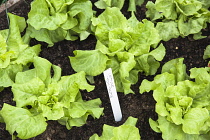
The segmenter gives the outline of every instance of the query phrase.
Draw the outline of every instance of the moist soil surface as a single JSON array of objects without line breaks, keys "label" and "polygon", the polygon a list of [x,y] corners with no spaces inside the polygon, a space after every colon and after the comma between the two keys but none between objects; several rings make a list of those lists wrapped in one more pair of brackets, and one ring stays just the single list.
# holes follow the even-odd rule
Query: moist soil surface
[{"label": "moist soil surface", "polygon": [[[70,130],[67,130],[65,126],[60,125],[57,121],[48,121],[48,126],[45,132],[31,139],[32,140],[87,140],[95,133],[101,136],[102,130],[102,126],[106,124],[114,126],[118,126],[124,123],[129,116],[132,116],[138,118],[138,121],[136,127],[139,128],[142,140],[162,140],[161,135],[153,131],[150,127],[148,120],[151,118],[157,120],[157,115],[155,112],[155,102],[151,92],[149,93],[139,94],[139,86],[142,80],[145,79],[152,80],[154,76],[144,76],[142,73],[139,77],[139,82],[135,85],[132,86],[132,88],[136,94],[131,94],[125,95],[122,93],[118,93],[118,95],[122,111],[123,117],[122,121],[115,123],[108,95],[105,84],[103,75],[95,76],[95,89],[91,92],[81,91],[84,100],[89,100],[97,98],[100,98],[102,102],[102,107],[104,107],[104,115],[98,119],[94,119],[91,117],[88,118],[87,122],[84,126],[80,127],[74,127]],[[210,30],[209,24],[206,29],[203,30],[203,35],[207,35],[207,38],[199,40],[194,40],[190,37],[182,38],[180,37],[166,42],[162,42],[166,48],[166,55],[164,59],[161,63],[161,66],[166,62],[172,59],[181,57],[185,58],[184,62],[187,67],[187,71],[194,67],[204,67],[208,65],[208,60],[203,60],[203,54],[206,46],[210,44],[210,38],[209,40]],[[49,60],[53,64],[60,66],[62,69],[62,75],[69,75],[75,73],[70,64],[68,56],[73,56],[73,50],[90,50],[94,49],[96,42],[95,36],[91,35],[86,40],[82,41],[64,41],[57,43],[52,47],[47,47],[47,45],[42,42],[42,51],[40,54],[40,56]],[[30,9],[30,4],[31,0],[21,3],[21,4],[9,12],[27,18],[27,14]],[[13,96],[10,88],[5,88],[0,94],[0,110],[5,102],[15,106],[15,102],[12,100]],[[0,122],[0,140],[10,140],[11,136],[6,129],[6,125]],[[147,1],[140,7],[137,7],[136,15],[139,21],[146,18],[145,13],[146,10],[145,5]],[[8,23],[5,15],[0,17],[0,29],[4,29],[8,28]],[[127,17],[131,14],[127,12],[127,2],[122,10],[123,14]],[[32,45],[40,43],[32,39],[31,44]],[[98,10],[94,7],[92,7],[100,13],[103,10]],[[156,73],[159,74],[160,70]]]}]

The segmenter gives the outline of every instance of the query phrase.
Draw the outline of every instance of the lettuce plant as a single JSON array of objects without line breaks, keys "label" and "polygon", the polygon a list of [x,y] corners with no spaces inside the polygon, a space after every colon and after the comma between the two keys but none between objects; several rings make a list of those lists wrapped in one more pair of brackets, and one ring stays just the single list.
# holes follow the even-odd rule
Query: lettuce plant
[{"label": "lettuce plant", "polygon": [[100,15],[92,19],[93,28],[97,41],[96,45],[95,50],[78,50],[74,51],[75,56],[70,58],[71,65],[76,72],[85,71],[87,75],[94,76],[101,74],[106,68],[112,68],[118,93],[119,92],[123,92],[126,94],[133,93],[130,87],[138,81],[138,73],[141,72],[145,73],[147,75],[151,75],[155,74],[159,66],[160,65],[158,61],[161,61],[165,55],[165,47],[161,44],[158,46],[160,39],[158,32],[154,27],[154,24],[146,19],[141,22],[138,21],[134,15],[127,20],[117,7],[109,8],[108,6],[105,11]]},{"label": "lettuce plant", "polygon": [[[168,41],[172,38],[176,38],[180,36],[184,37],[189,35],[192,34],[194,39],[200,39],[206,37],[201,35],[201,30],[205,28],[210,21],[209,22],[210,13],[208,9],[210,7],[210,3],[209,0],[156,0],[155,3],[149,1],[146,6],[148,10],[146,13],[147,17],[149,17],[152,21],[156,21],[158,20],[156,28],[158,29],[161,37],[164,41]],[[159,21],[162,20],[162,22]]]},{"label": "lettuce plant", "polygon": [[48,43],[50,47],[51,46],[56,42],[62,41],[62,40],[66,39],[71,41],[76,40],[79,36],[81,41],[87,38],[90,33],[89,27],[91,23],[91,19],[93,16],[92,3],[88,0],[38,0],[34,0],[31,5],[31,10],[28,14],[28,18],[27,22],[29,26],[27,29],[27,35],[32,38],[34,38],[39,41],[42,41]]},{"label": "lettuce plant", "polygon": [[23,38],[21,37],[21,33],[25,28],[26,26],[25,19],[22,17],[17,16],[10,13],[8,13],[8,14],[10,21],[10,29],[1,30],[0,33],[0,90],[3,90],[4,87],[11,87],[14,82],[16,73],[22,71],[25,69],[27,69],[31,62],[33,62],[33,57],[37,56],[41,50],[40,45],[36,45],[32,47],[31,47],[26,43],[25,43]]},{"label": "lettuce plant", "polygon": [[162,133],[162,138],[168,140],[181,140],[192,139],[205,140],[210,139],[210,101],[209,103],[210,98],[209,94],[210,90],[210,67],[202,68],[191,68],[189,77],[186,73],[186,67],[183,63],[183,58],[178,59],[174,59],[168,62],[163,66],[162,70],[162,74],[156,75],[153,81],[143,80],[143,81],[140,87],[140,93],[147,92],[153,90],[153,96],[156,102],[155,109],[158,115],[157,121],[149,120],[151,126],[153,130],[157,132]]},{"label": "lettuce plant", "polygon": [[61,71],[60,67],[53,65],[45,59],[39,57],[35,57],[33,61],[34,68],[26,71],[17,73],[15,80],[15,82],[12,86],[12,91],[14,95],[14,101],[16,101],[16,106],[12,106],[5,103],[0,113],[1,118],[6,124],[6,128],[11,135],[15,135],[15,131],[19,138],[23,139],[27,139],[36,136],[40,134],[46,130],[48,120],[57,120],[61,125],[66,125],[67,129],[70,129],[74,126],[81,126],[86,123],[87,117],[90,115],[95,118],[99,118],[104,109],[99,107],[101,103],[100,99],[95,99],[87,101],[83,101],[80,91],[81,90],[93,91],[94,86],[88,84],[85,78],[85,72],[80,72],[72,75],[66,76],[61,76]]},{"label": "lettuce plant", "polygon": [[140,133],[139,134],[139,129],[135,127],[136,123],[137,123],[137,119],[132,117],[129,117],[124,124],[118,127],[115,127],[104,124],[103,129],[102,135],[100,137],[96,134],[92,135],[89,139],[90,140],[141,140]]}]

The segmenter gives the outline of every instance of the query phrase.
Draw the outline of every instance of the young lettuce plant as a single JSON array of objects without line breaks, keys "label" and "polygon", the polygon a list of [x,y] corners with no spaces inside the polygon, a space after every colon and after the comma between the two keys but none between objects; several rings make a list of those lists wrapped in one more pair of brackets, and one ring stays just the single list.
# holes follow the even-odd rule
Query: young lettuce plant
[{"label": "young lettuce plant", "polygon": [[28,37],[35,38],[36,40],[45,42],[49,44],[49,46],[53,46],[54,43],[64,40],[64,39],[73,41],[77,39],[79,35],[81,41],[85,39],[89,36],[90,32],[89,28],[91,24],[91,19],[93,16],[94,11],[92,9],[92,5],[91,1],[87,0],[65,0],[67,1],[59,0],[34,0],[31,4],[31,9],[29,13],[28,14],[28,18],[27,22],[29,26],[26,33]]},{"label": "young lettuce plant", "polygon": [[115,127],[104,124],[103,129],[102,135],[100,137],[96,134],[92,135],[89,139],[90,140],[141,140],[140,133],[139,134],[139,129],[135,127],[136,123],[137,123],[137,119],[132,117],[129,117],[124,124],[118,127]]},{"label": "young lettuce plant", "polygon": [[162,74],[156,75],[153,81],[143,80],[143,81],[140,87],[140,93],[148,92],[153,90],[153,96],[156,102],[155,109],[158,115],[157,121],[150,119],[149,122],[152,129],[157,132],[162,133],[162,138],[166,140],[192,140],[190,139],[205,140],[210,139],[210,101],[209,103],[210,97],[209,95],[210,91],[210,67],[200,68],[191,68],[189,77],[186,73],[186,67],[183,63],[183,58],[178,59],[174,59],[168,62],[163,66],[162,70]]},{"label": "young lettuce plant", "polygon": [[105,11],[100,15],[92,19],[93,28],[97,41],[96,45],[95,50],[78,50],[74,51],[75,56],[70,58],[71,65],[76,72],[85,71],[87,75],[91,76],[95,76],[101,74],[104,70],[108,68],[112,68],[116,86],[118,92],[123,92],[126,94],[130,93],[134,93],[130,87],[138,81],[138,73],[141,72],[145,73],[147,75],[151,75],[155,74],[159,66],[160,65],[158,61],[161,61],[165,55],[165,47],[161,44],[158,46],[160,39],[158,32],[154,27],[154,24],[146,19],[141,22],[137,20],[134,14],[127,20],[124,16],[120,11],[120,9],[115,7],[111,8],[107,7]]},{"label": "young lettuce plant", "polygon": [[0,33],[0,91],[4,89],[4,87],[9,87],[13,84],[15,79],[15,75],[19,72],[23,71],[23,70],[27,69],[31,62],[33,62],[33,57],[37,56],[41,50],[40,45],[36,45],[32,47],[31,48],[28,44],[24,43],[24,39],[21,37],[21,33],[25,28],[26,26],[25,19],[22,17],[17,16],[10,13],[8,13],[8,14],[10,21],[10,29],[1,30]]},{"label": "young lettuce plant", "polygon": [[[57,120],[61,125],[66,125],[67,129],[70,129],[74,126],[81,126],[86,123],[87,117],[90,115],[95,118],[99,118],[103,112],[103,108],[100,108],[101,103],[100,99],[95,99],[87,101],[83,101],[80,91],[81,90],[93,91],[94,86],[88,84],[85,78],[85,72],[80,72],[72,75],[66,76],[61,76],[61,71],[60,67],[51,64],[50,62],[43,58],[35,57],[33,61],[34,68],[26,71],[17,73],[15,80],[15,82],[12,86],[12,91],[14,95],[14,101],[16,101],[16,106],[12,106],[8,104],[4,103],[2,110],[0,111],[0,115],[3,119],[6,124],[6,128],[14,138],[15,132],[20,139],[26,139],[37,136],[46,130],[48,120]],[[52,71],[53,75],[51,76]]]},{"label": "young lettuce plant", "polygon": [[155,3],[149,1],[146,6],[148,10],[145,15],[150,18],[153,21],[162,20],[162,22],[157,22],[156,29],[158,29],[162,40],[167,41],[171,39],[172,38],[176,38],[180,36],[184,37],[189,35],[192,34],[194,39],[198,39],[205,38],[205,36],[202,36],[201,30],[205,28],[210,21],[209,19],[210,15],[210,11],[207,9],[210,7],[210,3],[209,0],[166,0],[168,1],[162,0],[156,0]]}]

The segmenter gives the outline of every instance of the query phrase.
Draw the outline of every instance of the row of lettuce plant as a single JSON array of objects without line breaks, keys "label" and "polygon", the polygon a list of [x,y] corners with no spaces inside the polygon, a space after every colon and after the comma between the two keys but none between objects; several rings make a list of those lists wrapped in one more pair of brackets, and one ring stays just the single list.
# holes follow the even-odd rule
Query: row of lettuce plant
[{"label": "row of lettuce plant", "polygon": [[[82,126],[86,121],[88,116],[90,115],[95,118],[99,118],[103,112],[103,108],[100,108],[101,103],[100,99],[96,99],[88,101],[83,101],[80,90],[86,90],[89,92],[93,90],[94,86],[88,84],[86,80],[86,73],[82,71],[72,75],[66,76],[61,76],[61,71],[60,67],[53,65],[47,60],[38,56],[41,50],[41,45],[29,46],[31,37],[47,43],[51,46],[55,43],[65,39],[73,41],[80,37],[80,41],[86,39],[90,32],[91,19],[93,18],[94,12],[92,9],[92,4],[89,0],[79,1],[62,1],[34,0],[31,5],[31,11],[29,12],[27,22],[24,18],[8,13],[10,21],[10,29],[0,30],[1,52],[0,58],[1,63],[0,76],[0,85],[1,91],[6,87],[11,87],[16,105],[14,106],[4,103],[3,107],[0,111],[0,122],[6,123],[6,128],[12,136],[12,140],[18,137],[22,139],[26,139],[34,137],[45,131],[47,126],[47,121],[52,120],[57,120],[61,125],[66,125],[67,129],[70,129],[74,126]],[[21,34],[24,30],[26,31],[22,38]],[[29,67],[33,65],[34,69]],[[140,138],[139,132],[137,136]]]},{"label": "row of lettuce plant", "polygon": [[[140,93],[148,92],[153,90],[153,96],[156,102],[155,109],[158,115],[157,121],[150,119],[149,122],[151,127],[155,132],[162,133],[162,138],[168,140],[184,140],[189,139],[206,140],[210,139],[210,126],[209,101],[210,69],[209,67],[201,68],[191,68],[189,77],[186,72],[186,67],[183,63],[184,58],[179,58],[167,62],[162,68],[162,74],[156,75],[153,81],[143,80],[140,87]],[[209,19],[210,13],[208,9],[210,5],[209,1],[203,0],[195,0],[191,1],[181,0],[170,0],[166,1],[158,0],[154,3],[149,1],[147,5],[148,10],[146,14],[156,25],[155,29],[157,29],[161,39],[168,42],[171,38],[184,37],[193,34],[193,39],[201,39],[203,38],[201,30],[207,27],[207,23],[209,23]],[[102,50],[100,51],[108,56],[105,68],[109,67],[113,68],[118,91],[123,92],[126,94],[132,91],[125,89],[130,86],[129,80],[132,81],[131,74],[134,78],[136,76],[127,70],[133,71],[131,68],[126,70],[127,74],[122,78],[123,69],[126,69],[127,63],[130,59],[126,56],[127,59],[120,57],[117,53],[125,50],[124,57],[127,52],[132,52],[133,43],[128,42],[133,39],[133,36],[128,37],[133,30],[132,29],[136,24],[133,16],[128,20],[133,24],[130,28],[128,24],[124,26],[123,25],[124,20],[120,19],[118,14],[117,18],[111,15],[113,9],[106,8],[105,12],[97,18],[93,18],[93,24],[97,41],[96,50]],[[89,51],[85,55],[84,51],[75,51],[75,57],[69,57],[73,68],[77,71],[81,71],[83,69],[77,65],[73,64],[84,64],[89,61],[86,56],[94,54]],[[209,58],[210,47],[208,46],[204,53],[203,59]],[[146,71],[137,69],[136,65],[133,69],[148,74]],[[135,51],[134,59],[138,55],[138,50],[136,46]],[[142,43],[137,47],[142,47],[143,42],[140,38],[137,43]],[[100,64],[92,62],[91,68],[95,65]],[[133,28],[140,34],[141,33],[137,28]],[[146,43],[149,37],[143,39]],[[115,21],[122,21],[117,23],[117,26]],[[159,50],[158,54],[163,53]],[[129,32],[125,29],[129,28]],[[147,32],[143,32],[144,36]],[[117,49],[118,43],[120,47]],[[146,67],[146,63],[142,63]],[[87,69],[87,73],[91,74]],[[145,19],[143,22],[146,25]],[[113,56],[116,58],[113,61]],[[88,60],[82,59],[84,57]],[[113,35],[114,31],[116,35]],[[101,57],[99,58],[103,59],[105,58]],[[100,59],[97,59],[99,63]],[[127,42],[131,44],[128,45]],[[165,56],[163,55],[161,59]]]},{"label": "row of lettuce plant", "polygon": [[[139,22],[136,18],[134,14],[127,20],[121,12],[119,8],[123,6],[119,6],[111,8],[107,7],[103,13],[96,18],[94,12],[92,9],[92,4],[89,0],[81,1],[56,1],[36,0],[31,5],[31,11],[29,12],[27,21],[28,25],[25,36],[24,35],[25,40],[30,40],[30,38],[34,38],[39,41],[43,41],[47,43],[51,46],[56,42],[66,39],[69,40],[76,40],[79,36],[81,40],[86,39],[89,34],[91,33],[95,35],[97,39],[96,50],[82,51],[78,50],[74,52],[76,56],[74,57],[70,57],[72,67],[76,72],[85,71],[88,76],[95,76],[101,74],[106,68],[110,67],[113,69],[117,87],[117,91],[127,93],[134,93],[130,88],[130,86],[138,81],[138,73],[143,72],[147,75],[151,75],[155,74],[159,66],[159,61],[161,61],[165,54],[165,49],[163,45],[159,43],[161,39],[159,36],[158,32],[155,28],[153,23],[145,19],[143,22]],[[112,1],[110,6],[121,5],[116,2]],[[142,3],[141,1],[135,3],[133,7]],[[36,10],[38,6],[40,10]]]},{"label": "row of lettuce plant", "polygon": [[[0,113],[0,121],[6,123],[6,128],[14,138],[15,131],[20,139],[25,139],[30,138],[38,135],[45,131],[47,125],[46,121],[51,120],[56,120],[70,129],[74,126],[79,126],[84,125],[89,114],[95,118],[99,118],[104,110],[99,107],[101,103],[100,99],[96,99],[88,101],[83,101],[81,95],[80,90],[92,91],[94,86],[89,85],[86,79],[93,81],[93,77],[98,75],[108,68],[112,68],[118,92],[130,93],[134,93],[131,89],[131,85],[137,83],[140,71],[146,75],[154,75],[159,67],[159,62],[165,57],[165,47],[159,42],[162,40],[166,41],[172,38],[183,37],[193,33],[195,39],[202,39],[201,29],[205,28],[210,16],[209,8],[210,4],[207,0],[195,0],[191,1],[181,0],[169,0],[166,2],[158,0],[154,3],[150,2],[147,3],[147,15],[152,21],[144,19],[141,23],[137,20],[133,12],[131,17],[128,19],[121,13],[120,9],[125,0],[117,1],[105,1],[101,0],[95,3],[97,7],[102,9],[106,8],[104,12],[97,17],[92,9],[92,3],[88,0],[68,0],[64,1],[50,0],[34,0],[31,5],[31,10],[28,14],[27,25],[24,18],[9,14],[10,22],[10,29],[0,31],[0,59],[0,88],[11,87],[16,103],[16,107],[5,103]],[[144,80],[140,88],[141,93],[154,90],[153,96],[156,101],[156,111],[159,116],[157,121],[150,120],[151,127],[157,132],[162,132],[163,139],[179,139],[194,138],[203,139],[209,137],[209,125],[207,96],[208,88],[208,68],[197,68],[191,70],[192,74],[187,76],[184,64],[182,64],[183,59],[179,59],[168,62],[163,66],[161,75],[157,75],[153,82]],[[55,43],[65,39],[73,41],[79,38],[84,41],[90,34],[94,34],[97,39],[95,50],[78,50],[74,51],[75,56],[69,57],[72,67],[78,73],[67,76],[61,76],[61,69],[57,66],[51,64],[48,60],[38,57],[40,50],[40,45],[36,45],[32,47],[28,46],[31,38],[48,43],[50,47]],[[135,11],[135,5],[140,5],[143,1],[130,0],[130,11]],[[110,135],[116,138],[117,133],[122,131],[111,128],[114,132]],[[162,18],[163,22],[157,22],[157,25],[151,22]],[[21,33],[26,27],[26,32],[22,38]],[[98,135],[94,135],[91,139],[99,139]],[[206,73],[205,76],[198,73],[200,72]],[[168,127],[174,128],[172,133]],[[35,67],[30,69],[30,64]],[[108,136],[105,132],[104,137]],[[189,25],[190,30],[187,30]],[[51,75],[52,70],[54,74]]]},{"label": "row of lettuce plant", "polygon": [[[40,29],[39,35],[45,35],[50,37],[51,42],[44,41],[51,45],[55,42],[65,39],[56,36],[59,31],[62,31],[60,35],[66,36],[67,33],[72,36],[70,32],[78,35],[86,29],[86,25],[79,25],[75,18],[74,29],[71,28],[67,29],[64,27],[69,27],[68,22],[72,24],[71,20],[65,20],[68,13],[64,14],[63,12],[68,10],[67,6],[71,5],[71,13],[68,19],[79,13],[77,18],[81,17],[84,19],[79,19],[81,23],[87,23],[85,18],[90,18],[82,15],[79,10],[80,4],[87,6],[91,4],[90,1],[76,1],[72,4],[73,1],[70,1],[60,7],[61,13],[56,13],[58,9],[54,12],[53,9],[56,4],[60,4],[56,1],[51,1],[53,3],[46,3],[50,1],[42,1],[37,0],[32,3],[32,5],[41,3],[35,11],[31,10],[29,14],[29,18],[33,13],[38,17],[32,17],[39,20],[34,24],[32,18],[28,19],[26,24],[25,18],[8,13],[10,21],[10,28],[0,31],[0,74],[0,87],[1,91],[6,87],[11,87],[16,105],[14,106],[4,103],[3,107],[0,111],[0,122],[6,123],[6,128],[12,136],[12,140],[18,137],[22,139],[26,139],[34,137],[45,131],[47,126],[47,121],[52,120],[57,120],[61,125],[66,125],[67,129],[71,129],[74,125],[78,127],[86,123],[87,118],[90,114],[93,118],[99,118],[103,113],[103,108],[100,107],[101,103],[100,99],[95,99],[87,101],[83,101],[80,90],[86,90],[89,92],[93,90],[94,86],[88,84],[86,80],[86,75],[83,71],[72,75],[65,76],[61,76],[61,71],[60,67],[53,65],[47,60],[38,56],[41,50],[41,45],[29,46],[30,40],[37,32],[32,25],[37,25],[41,19],[45,22],[41,25],[53,25],[53,28]],[[40,13],[48,13],[41,8],[47,5],[54,5],[51,7],[51,17],[46,17],[39,15],[36,11],[37,9],[43,12]],[[26,32],[22,38],[21,33],[25,30],[27,26]],[[62,28],[56,26],[62,24]],[[83,30],[77,32],[77,28]],[[29,67],[33,65],[34,69]],[[48,33],[47,35],[43,33]]]},{"label": "row of lettuce plant", "polygon": [[[12,87],[13,96],[14,96],[13,100],[16,102],[16,106],[14,106],[4,103],[3,107],[0,112],[0,122],[6,123],[6,128],[14,138],[17,136],[13,135],[16,133],[18,138],[27,139],[38,135],[46,130],[47,125],[46,121],[51,120],[57,120],[61,125],[66,125],[67,129],[70,129],[74,126],[82,126],[86,121],[89,114],[95,118],[99,118],[103,112],[103,108],[100,108],[101,103],[100,99],[96,99],[88,101],[83,101],[80,90],[86,90],[89,92],[93,90],[94,86],[88,84],[84,72],[80,72],[69,76],[61,76],[61,68],[52,64],[47,60],[38,56],[40,49],[40,45],[36,45],[32,47],[25,43],[19,32],[24,30],[26,24],[24,18],[9,13],[10,21],[10,29],[2,30],[0,31],[1,49],[1,89],[8,87]],[[33,69],[28,68],[33,65]]]},{"label": "row of lettuce plant", "polygon": [[[156,52],[151,55],[149,46],[156,48],[160,40],[168,41],[172,38],[176,38],[180,36],[184,37],[193,34],[193,39],[199,39],[203,38],[201,30],[206,27],[209,20],[210,13],[208,9],[210,5],[207,1],[166,1],[157,0],[154,5],[151,1],[147,5],[147,17],[150,17],[154,21],[162,18],[162,22],[157,22],[156,27],[153,29],[150,28],[155,26],[149,21],[143,19],[143,24],[138,22],[133,14],[127,21],[119,11],[119,9],[113,8],[107,8],[100,16],[92,19],[93,30],[97,39],[96,49],[92,51],[74,51],[75,57],[70,57],[71,64],[74,70],[78,72],[84,70],[88,75],[95,76],[102,73],[106,68],[111,67],[114,72],[114,77],[116,81],[117,90],[126,94],[134,92],[130,88],[131,84],[135,84],[137,82],[138,72],[143,72],[147,75],[156,73],[156,71],[159,66],[157,60],[161,61],[164,56],[164,49],[153,49],[151,52]],[[156,77],[152,85],[144,81],[141,87],[145,88],[147,92],[150,90],[155,90],[153,94],[154,98],[157,102],[156,107],[156,111],[158,114],[158,120],[154,121],[150,119],[150,124],[153,130],[162,134],[163,139],[177,139],[181,140],[188,139],[210,139],[209,132],[210,128],[209,123],[208,96],[209,90],[208,86],[209,82],[205,83],[209,77],[208,68],[192,68],[190,78],[186,73],[186,68],[183,63],[183,59],[176,59],[178,60],[173,60],[164,65],[162,70],[163,76],[158,77],[157,84],[156,83]],[[205,73],[205,78],[204,80],[200,73]],[[161,84],[164,85],[162,89],[158,88]],[[151,62],[148,58],[149,54],[152,60]],[[172,74],[168,76],[165,72]],[[159,40],[155,39],[160,35]],[[150,41],[150,36],[154,40]],[[146,27],[144,31],[143,25]],[[155,33],[157,29],[159,33]],[[92,70],[97,68],[97,71]],[[146,46],[147,49],[142,48]],[[144,89],[140,92],[143,93]],[[194,78],[196,82],[193,82]],[[202,79],[200,81],[196,79]],[[159,59],[154,59],[159,57]]]},{"label": "row of lettuce plant", "polygon": [[[51,0],[34,0],[31,5],[31,9],[28,15],[28,21],[27,19],[28,26],[26,36],[30,38],[35,38],[36,40],[45,42],[49,44],[49,46],[53,46],[54,43],[61,41],[65,39],[68,40],[73,41],[77,39],[84,40],[93,32],[90,28],[91,23],[91,19],[96,15],[96,11],[92,10],[92,2],[89,0]],[[125,0],[115,1],[117,0],[109,1],[102,1],[104,0],[94,3],[99,8],[113,7],[117,7],[121,9],[124,4]],[[138,1],[130,0],[130,11],[135,11],[136,5],[140,5],[144,2],[142,0]]]}]

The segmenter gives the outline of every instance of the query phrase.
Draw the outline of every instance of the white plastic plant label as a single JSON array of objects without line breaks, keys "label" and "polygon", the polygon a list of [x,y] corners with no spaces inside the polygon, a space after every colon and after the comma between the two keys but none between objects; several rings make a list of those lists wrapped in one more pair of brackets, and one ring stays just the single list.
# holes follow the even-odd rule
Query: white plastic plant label
[{"label": "white plastic plant label", "polygon": [[112,73],[112,69],[110,68],[108,69],[103,72],[107,88],[109,97],[110,99],[112,109],[115,121],[121,121],[122,119],[122,114],[120,106],[118,97],[115,84],[114,81],[113,75]]}]

